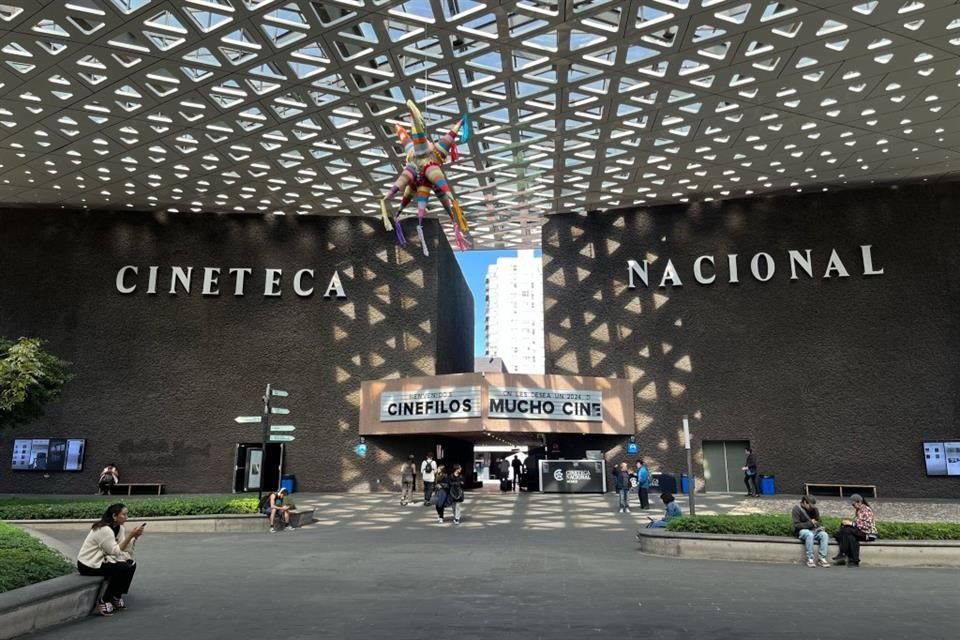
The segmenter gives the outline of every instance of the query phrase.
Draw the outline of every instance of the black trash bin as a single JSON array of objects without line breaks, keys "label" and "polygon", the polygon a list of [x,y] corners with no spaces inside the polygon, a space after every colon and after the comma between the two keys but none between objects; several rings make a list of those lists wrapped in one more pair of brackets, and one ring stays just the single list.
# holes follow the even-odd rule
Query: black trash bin
[{"label": "black trash bin", "polygon": [[674,475],[667,473],[661,473],[659,480],[659,492],[661,496],[663,493],[677,494],[677,483],[676,478]]}]

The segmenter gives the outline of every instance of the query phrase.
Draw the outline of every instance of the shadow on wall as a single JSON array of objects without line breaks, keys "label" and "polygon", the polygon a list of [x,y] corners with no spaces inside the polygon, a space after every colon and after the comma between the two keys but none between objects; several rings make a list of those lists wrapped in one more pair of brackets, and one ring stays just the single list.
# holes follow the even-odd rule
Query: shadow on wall
[{"label": "shadow on wall", "polygon": [[[609,462],[632,461],[640,455],[652,469],[676,472],[686,467],[680,416],[690,415],[692,429],[701,415],[696,399],[689,396],[689,380],[694,368],[694,357],[684,340],[685,316],[669,304],[673,291],[652,286],[629,289],[626,270],[627,252],[621,248],[622,235],[609,233],[610,218],[605,218],[603,227],[597,228],[590,216],[564,216],[563,221],[545,226],[543,260],[547,373],[624,378],[633,382],[637,456],[627,454],[627,438],[623,438],[606,453]],[[628,224],[639,227],[645,237],[676,235],[675,223],[664,215],[659,225],[653,215],[633,214],[613,218],[612,229],[621,230]],[[657,265],[659,250],[652,248],[639,257]],[[702,463],[702,453],[696,448],[697,463]]]}]

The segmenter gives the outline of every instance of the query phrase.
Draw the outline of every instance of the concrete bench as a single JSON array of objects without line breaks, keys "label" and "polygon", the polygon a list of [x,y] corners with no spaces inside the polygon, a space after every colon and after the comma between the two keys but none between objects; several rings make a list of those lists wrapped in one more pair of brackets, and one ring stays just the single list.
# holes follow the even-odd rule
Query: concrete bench
[{"label": "concrete bench", "polygon": [[[290,515],[289,526],[296,528],[309,524],[313,522],[315,509],[299,509],[290,511]],[[267,521],[269,523],[269,513],[266,513]]]},{"label": "concrete bench", "polygon": [[150,489],[150,494],[155,491],[156,495],[161,495],[165,483],[153,482],[149,482],[147,483],[117,483],[113,486],[112,491],[115,492],[120,489],[125,488],[127,489],[127,495],[132,495],[134,489]]},{"label": "concrete bench", "polygon": [[103,577],[93,576],[83,576],[75,573],[63,576],[0,594],[0,640],[6,640],[78,619],[84,618],[91,614],[104,582]]},{"label": "concrete bench", "polygon": [[[663,556],[699,559],[778,562],[783,563],[799,563],[803,561],[802,543],[794,537],[711,534],[667,531],[663,529],[640,529],[636,535],[642,552]],[[881,540],[861,544],[861,558],[864,566],[907,567],[960,567],[960,541],[920,540]],[[831,556],[837,548],[831,539]]]},{"label": "concrete bench", "polygon": [[804,483],[803,495],[814,495],[813,489],[827,489],[839,491],[839,497],[843,498],[845,489],[847,497],[855,493],[861,494],[869,490],[873,494],[867,497],[878,498],[878,493],[876,485],[860,484],[832,483]]}]

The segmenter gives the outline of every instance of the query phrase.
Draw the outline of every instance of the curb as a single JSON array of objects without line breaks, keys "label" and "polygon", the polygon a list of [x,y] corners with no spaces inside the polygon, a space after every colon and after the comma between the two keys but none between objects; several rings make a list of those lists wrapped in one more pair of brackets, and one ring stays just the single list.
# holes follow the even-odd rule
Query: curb
[{"label": "curb", "polygon": [[[658,556],[695,559],[789,563],[800,564],[803,560],[803,547],[799,540],[788,537],[713,534],[667,531],[660,529],[639,529],[636,536],[642,552]],[[960,541],[916,540],[880,540],[860,545],[864,566],[915,568],[960,568]],[[832,554],[837,548],[832,544]]]},{"label": "curb", "polygon": [[97,599],[103,580],[95,576],[83,576],[75,573],[24,587],[0,594],[0,640],[6,640],[68,622],[89,616]]}]

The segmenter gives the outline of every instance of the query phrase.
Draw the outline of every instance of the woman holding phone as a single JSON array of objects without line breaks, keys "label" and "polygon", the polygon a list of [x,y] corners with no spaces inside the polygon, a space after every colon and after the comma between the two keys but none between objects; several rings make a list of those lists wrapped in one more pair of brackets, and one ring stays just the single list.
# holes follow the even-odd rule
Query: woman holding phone
[{"label": "woman holding phone", "polygon": [[80,575],[103,576],[109,581],[102,597],[98,602],[95,611],[97,615],[109,616],[115,612],[126,608],[123,596],[128,592],[136,569],[133,553],[136,540],[144,533],[146,522],[128,532],[124,525],[128,519],[128,509],[124,504],[116,503],[108,507],[99,521],[93,524],[83,543],[77,558],[77,567]]}]

